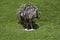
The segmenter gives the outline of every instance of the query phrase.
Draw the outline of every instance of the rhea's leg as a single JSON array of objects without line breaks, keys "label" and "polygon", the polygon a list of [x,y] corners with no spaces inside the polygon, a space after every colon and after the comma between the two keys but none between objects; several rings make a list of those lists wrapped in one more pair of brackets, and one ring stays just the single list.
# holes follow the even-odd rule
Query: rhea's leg
[{"label": "rhea's leg", "polygon": [[28,30],[29,26],[29,25],[27,21],[25,21],[26,26],[25,30],[28,31],[30,30]]},{"label": "rhea's leg", "polygon": [[31,27],[31,29],[33,29],[32,24],[32,20],[30,18],[29,22]]},{"label": "rhea's leg", "polygon": [[31,30],[31,31],[34,30],[32,24],[32,20],[30,20]]}]

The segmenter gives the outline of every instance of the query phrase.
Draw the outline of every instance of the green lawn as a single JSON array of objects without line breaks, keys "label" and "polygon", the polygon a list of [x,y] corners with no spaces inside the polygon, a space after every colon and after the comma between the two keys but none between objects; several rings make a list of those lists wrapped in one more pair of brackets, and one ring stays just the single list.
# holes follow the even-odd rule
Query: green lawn
[{"label": "green lawn", "polygon": [[[60,40],[60,0],[0,0],[0,40]],[[17,24],[18,19],[17,21],[16,14],[17,10],[20,6],[21,5],[25,3],[30,3],[28,2],[32,3],[38,7],[39,11],[41,11],[42,12],[40,16],[40,19],[38,20],[36,20],[36,22],[39,26],[39,28],[37,30],[29,32],[24,31],[24,30],[21,24],[19,24],[21,25]]]}]

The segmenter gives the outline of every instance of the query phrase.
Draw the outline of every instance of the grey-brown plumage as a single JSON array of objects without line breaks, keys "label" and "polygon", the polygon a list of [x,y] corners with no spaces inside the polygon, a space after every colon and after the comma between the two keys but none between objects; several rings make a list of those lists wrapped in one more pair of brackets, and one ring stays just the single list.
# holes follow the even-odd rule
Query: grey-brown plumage
[{"label": "grey-brown plumage", "polygon": [[38,7],[37,9],[34,5],[30,4],[24,4],[24,5],[20,7],[17,13],[17,16],[20,21],[21,18],[21,20],[26,26],[27,28],[29,24],[30,26],[31,24],[31,29],[32,27],[32,19],[40,17],[39,16]]}]

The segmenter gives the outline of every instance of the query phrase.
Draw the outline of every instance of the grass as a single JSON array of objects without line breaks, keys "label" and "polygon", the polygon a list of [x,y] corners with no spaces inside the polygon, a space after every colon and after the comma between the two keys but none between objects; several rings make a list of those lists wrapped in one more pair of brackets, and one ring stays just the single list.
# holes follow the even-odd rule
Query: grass
[{"label": "grass", "polygon": [[[0,40],[60,40],[60,0],[0,0]],[[37,6],[40,12],[41,11],[42,12],[40,16],[40,19],[38,20],[36,20],[36,22],[39,26],[39,29],[38,29],[34,31],[28,32],[24,31],[24,30],[21,24],[19,24],[21,25],[17,24],[16,12],[20,5],[24,4],[25,3],[29,3],[30,2]]]}]

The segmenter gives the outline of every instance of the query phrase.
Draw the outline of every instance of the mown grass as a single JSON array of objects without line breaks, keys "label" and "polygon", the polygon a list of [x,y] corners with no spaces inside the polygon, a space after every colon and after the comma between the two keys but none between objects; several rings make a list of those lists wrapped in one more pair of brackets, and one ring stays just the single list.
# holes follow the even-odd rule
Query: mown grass
[{"label": "mown grass", "polygon": [[[0,0],[0,40],[60,40],[60,0]],[[32,3],[38,7],[39,11],[41,11],[42,12],[40,16],[40,19],[38,20],[36,20],[36,22],[39,26],[39,28],[37,30],[29,32],[24,31],[24,30],[21,24],[17,24],[16,12],[17,10],[20,6],[21,5],[25,3]]]}]

